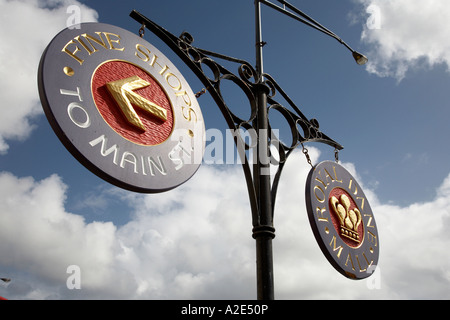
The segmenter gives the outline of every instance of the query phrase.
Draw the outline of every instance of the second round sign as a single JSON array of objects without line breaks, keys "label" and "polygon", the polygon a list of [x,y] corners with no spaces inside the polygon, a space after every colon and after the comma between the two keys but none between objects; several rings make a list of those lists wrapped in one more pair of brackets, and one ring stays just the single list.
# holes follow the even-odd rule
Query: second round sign
[{"label": "second round sign", "polygon": [[324,161],[312,168],[307,178],[306,191],[306,203],[309,220],[315,237],[324,255],[337,271],[350,279],[361,279],[369,277],[374,271],[378,263],[379,251],[379,238],[375,219],[369,203],[361,187],[353,176],[343,167],[337,163],[330,161]]}]

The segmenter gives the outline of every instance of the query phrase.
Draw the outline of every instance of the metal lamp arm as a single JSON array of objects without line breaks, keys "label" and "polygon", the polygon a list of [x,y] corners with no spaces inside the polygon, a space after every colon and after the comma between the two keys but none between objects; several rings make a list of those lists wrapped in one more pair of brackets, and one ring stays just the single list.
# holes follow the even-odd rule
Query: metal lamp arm
[{"label": "metal lamp arm", "polygon": [[352,54],[356,62],[361,65],[367,63],[368,59],[362,54],[358,52],[353,49],[337,35],[333,32],[316,21],[291,4],[286,1],[282,0],[276,0],[289,9],[295,12],[294,13],[287,10],[286,9],[266,0],[257,0],[261,3],[284,14],[289,17],[294,19],[304,24],[325,34],[333,38],[346,47]]}]

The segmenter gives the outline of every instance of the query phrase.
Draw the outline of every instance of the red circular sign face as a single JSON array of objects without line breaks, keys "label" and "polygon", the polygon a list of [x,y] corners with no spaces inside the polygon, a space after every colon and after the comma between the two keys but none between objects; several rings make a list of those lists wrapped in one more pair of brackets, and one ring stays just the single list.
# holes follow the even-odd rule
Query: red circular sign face
[{"label": "red circular sign face", "polygon": [[[141,145],[151,146],[160,144],[167,140],[172,132],[174,120],[172,107],[166,93],[155,79],[142,69],[130,63],[123,61],[108,61],[99,66],[95,72],[92,79],[92,92],[95,103],[100,113],[106,122],[120,135],[128,140]],[[143,80],[139,86],[138,84],[136,89],[123,90],[118,84],[119,97],[123,99],[128,99],[130,107],[122,109],[118,103],[119,98],[115,99],[107,85],[119,79],[132,79],[131,78]],[[166,111],[165,115],[166,119],[162,119],[147,111],[139,107],[138,103],[133,103],[133,95],[142,101],[148,101],[153,105],[158,106]],[[126,114],[134,111],[144,127],[140,127],[134,125],[127,119]],[[133,82],[128,80],[128,84]]]},{"label": "red circular sign face", "polygon": [[364,235],[364,224],[362,223],[362,216],[355,202],[348,192],[341,188],[334,188],[329,195],[329,205],[331,213],[331,219],[336,231],[340,236],[344,243],[353,248],[357,247],[362,243]]}]

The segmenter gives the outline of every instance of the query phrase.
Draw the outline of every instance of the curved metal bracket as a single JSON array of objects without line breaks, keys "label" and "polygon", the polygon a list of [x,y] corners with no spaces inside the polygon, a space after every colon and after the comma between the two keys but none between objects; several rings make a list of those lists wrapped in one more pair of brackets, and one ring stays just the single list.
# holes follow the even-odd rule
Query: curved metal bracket
[{"label": "curved metal bracket", "polygon": [[[343,147],[320,131],[318,121],[314,119],[308,120],[270,75],[264,73],[265,83],[256,82],[256,72],[252,65],[246,61],[206,50],[192,46],[194,39],[189,33],[183,32],[178,38],[138,12],[133,10],[130,16],[151,31],[173,50],[195,74],[209,92],[222,113],[229,127],[234,133],[235,142],[245,175],[252,214],[252,222],[254,227],[267,227],[259,223],[259,212],[257,195],[258,185],[258,179],[254,177],[246,152],[254,147],[257,140],[260,136],[257,130],[257,97],[263,86],[270,92],[267,99],[268,112],[272,111],[280,113],[286,120],[289,125],[292,136],[292,145],[286,145],[274,134],[269,121],[270,133],[266,133],[269,138],[269,145],[275,147],[278,151],[278,161],[272,155],[270,160],[278,166],[271,189],[272,203],[272,217],[278,185],[282,170],[289,155],[300,143],[311,142],[318,142],[327,144],[339,150]],[[250,110],[250,115],[249,119],[243,119],[237,115],[228,107],[222,94],[223,83],[230,81],[239,87],[244,93],[248,99]],[[237,63],[238,75],[234,74],[215,61],[211,57]],[[248,145],[240,134],[240,130],[250,132],[253,142]],[[273,99],[277,92],[288,102],[288,107],[283,106]],[[206,68],[212,73],[212,77],[207,76],[204,72]]]}]

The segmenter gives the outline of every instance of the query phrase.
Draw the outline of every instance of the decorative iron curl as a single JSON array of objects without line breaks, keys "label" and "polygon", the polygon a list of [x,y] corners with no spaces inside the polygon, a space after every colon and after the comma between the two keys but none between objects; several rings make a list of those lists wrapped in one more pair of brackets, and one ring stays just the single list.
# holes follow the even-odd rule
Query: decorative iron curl
[{"label": "decorative iron curl", "polygon": [[[202,49],[192,46],[194,40],[193,36],[184,31],[179,37],[178,46],[202,74],[203,82],[207,81],[207,90],[214,95],[218,95],[220,99],[219,107],[227,120],[231,120],[234,124],[229,128],[235,130],[241,127],[248,128],[250,123],[252,123],[256,116],[256,111],[255,93],[252,86],[255,84],[256,72],[252,66],[246,61],[227,56]],[[226,102],[222,93],[222,85],[224,81],[230,81],[240,88],[248,98],[251,110],[251,114],[249,119],[243,119],[230,109]],[[234,62],[239,64],[237,70],[237,75],[210,58],[210,56],[229,61]],[[207,75],[206,68],[212,73],[213,77]]]},{"label": "decorative iron curl", "polygon": [[[287,148],[294,148],[298,146],[298,144],[308,142],[317,142],[329,145],[339,150],[344,149],[341,145],[330,138],[319,130],[319,122],[315,119],[308,119],[293,102],[272,77],[268,74],[264,74],[267,84],[271,90],[271,92],[268,98],[269,109],[276,109],[282,114],[289,123],[295,123],[295,125],[291,125],[291,129],[295,128],[298,130],[292,131],[292,140],[296,142],[289,147],[285,146]],[[280,104],[273,98],[278,91],[287,102],[289,106],[285,107]],[[303,130],[299,131],[299,126]],[[270,123],[270,116],[269,121]]]},{"label": "decorative iron curl", "polygon": [[[279,182],[284,166],[289,156],[300,144],[308,142],[318,142],[327,144],[334,147],[336,151],[344,148],[341,145],[330,138],[319,130],[319,122],[315,119],[308,119],[293,102],[290,98],[272,77],[268,74],[264,74],[265,82],[270,89],[268,97],[269,112],[268,113],[269,128],[272,128],[270,124],[270,111],[273,110],[282,115],[288,124],[291,132],[291,145],[284,144],[278,137],[273,138],[275,134],[271,133],[272,138],[269,144],[275,148],[278,152],[278,162],[271,154],[271,162],[279,164],[273,180],[271,193],[272,197],[272,211],[274,208]],[[281,95],[288,104],[288,107],[283,106],[277,102],[274,98],[277,92]]]}]

